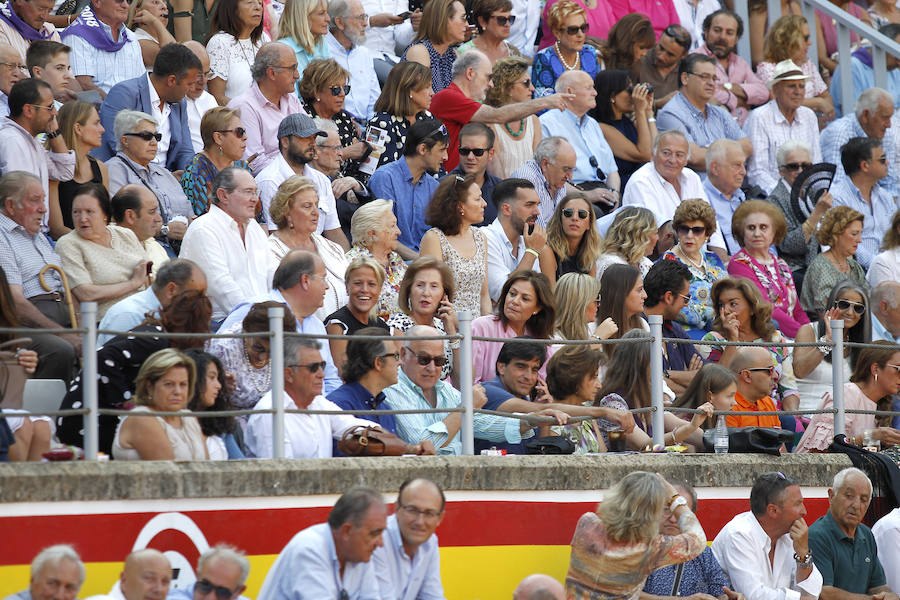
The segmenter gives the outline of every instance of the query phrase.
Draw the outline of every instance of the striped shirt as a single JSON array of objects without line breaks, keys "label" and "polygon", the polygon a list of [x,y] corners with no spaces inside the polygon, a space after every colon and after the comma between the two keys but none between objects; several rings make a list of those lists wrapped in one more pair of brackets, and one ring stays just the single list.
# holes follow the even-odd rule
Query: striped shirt
[{"label": "striped shirt", "polygon": [[808,143],[812,149],[812,163],[816,164],[822,161],[817,117],[811,109],[800,105],[796,111],[793,121],[789,123],[777,104],[776,100],[772,100],[751,112],[744,129],[752,144],[754,151],[750,156],[747,176],[751,183],[760,186],[767,194],[771,194],[780,179],[776,157],[776,151],[781,145],[790,140],[798,140]]},{"label": "striped shirt", "polygon": [[[41,286],[39,280],[40,270],[47,264],[61,265],[61,258],[52,249],[47,239],[42,233],[30,234],[20,225],[4,214],[0,212],[0,266],[4,270],[9,284],[21,286],[25,297],[28,298],[47,293]],[[58,273],[54,271],[50,271],[45,274],[45,280],[51,287],[51,291],[62,291],[63,289]]]},{"label": "striped shirt", "polygon": [[[122,25],[120,29],[119,36],[126,36],[127,41],[121,49],[115,52],[107,52],[94,47],[83,38],[77,35],[64,35],[63,42],[73,48],[70,55],[72,75],[77,76],[92,76],[94,85],[101,89],[106,93],[117,83],[134,78],[146,73],[138,40]],[[111,26],[98,20],[103,28],[107,36],[111,37]]]},{"label": "striped shirt", "polygon": [[540,201],[539,205],[540,211],[538,218],[538,224],[545,228],[553,214],[557,204],[563,199],[566,193],[566,185],[560,187],[552,196],[548,183],[537,162],[533,160],[529,160],[512,173],[511,177],[516,178],[523,178],[529,181],[535,186],[535,190],[538,194]]}]

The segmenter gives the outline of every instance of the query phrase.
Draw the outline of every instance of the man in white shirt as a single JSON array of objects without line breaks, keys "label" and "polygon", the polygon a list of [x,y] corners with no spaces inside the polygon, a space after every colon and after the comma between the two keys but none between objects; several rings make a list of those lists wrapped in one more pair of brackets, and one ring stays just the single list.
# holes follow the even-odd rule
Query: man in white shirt
[{"label": "man in white shirt", "polygon": [[326,43],[333,59],[350,73],[349,83],[351,87],[350,92],[346,97],[344,108],[352,115],[362,121],[368,121],[374,114],[374,104],[381,92],[373,61],[373,56],[366,44],[366,23],[368,19],[360,0],[332,0],[328,5],[328,13],[331,18]]},{"label": "man in white shirt", "polygon": [[159,201],[153,191],[143,185],[135,184],[127,184],[118,190],[111,200],[112,218],[116,226],[132,231],[144,247],[148,261],[152,264],[151,275],[155,275],[163,264],[169,260],[169,256],[163,247],[155,238],[160,232],[163,224],[159,206]]},{"label": "man in white shirt", "polygon": [[774,98],[751,112],[744,128],[755,150],[749,157],[748,178],[751,184],[759,185],[768,195],[774,190],[780,177],[776,157],[776,150],[788,140],[801,140],[809,144],[813,150],[812,162],[816,164],[822,161],[819,136],[818,119],[812,110],[802,105],[805,99],[806,82],[808,78],[791,59],[779,62],[775,67],[773,78],[767,84],[772,91]]},{"label": "man in white shirt", "polygon": [[875,537],[879,556],[886,575],[888,587],[893,590],[900,589],[900,508],[896,508],[878,520],[872,528],[872,532]]},{"label": "man in white shirt", "polygon": [[[408,0],[362,0],[363,10],[370,16],[367,24],[365,45],[376,54],[381,55],[380,59],[388,65],[395,64],[398,60],[399,54],[412,42],[415,31],[418,27],[422,14],[420,9],[410,13]],[[409,13],[406,17],[400,16],[405,13]]]},{"label": "man in white shirt", "polygon": [[349,242],[343,232],[337,215],[336,204],[330,181],[327,176],[313,168],[310,164],[317,154],[315,139],[319,136],[325,137],[328,135],[317,127],[313,118],[303,114],[292,114],[282,120],[277,134],[280,153],[270,164],[257,175],[260,194],[270,231],[278,228],[268,216],[269,205],[279,186],[291,176],[300,175],[311,179],[316,187],[319,200],[319,217],[316,232],[342,246],[346,252],[349,248]]},{"label": "man in white shirt", "polygon": [[511,272],[518,270],[532,270],[540,272],[538,260],[539,253],[546,244],[546,230],[537,223],[540,214],[540,200],[533,183],[525,179],[511,178],[500,181],[495,187],[492,199],[485,199],[494,202],[497,208],[497,217],[492,223],[483,229],[487,240],[487,264],[489,293],[492,300],[497,302],[502,288]]},{"label": "man in white shirt", "polygon": [[736,515],[717,535],[711,546],[715,557],[732,582],[734,590],[744,594],[748,600],[812,600],[818,597],[822,588],[823,579],[813,562],[808,543],[808,528],[804,518],[806,511],[800,486],[791,479],[779,472],[769,472],[759,476],[751,489],[750,498],[751,511]]},{"label": "man in white shirt", "polygon": [[534,57],[537,32],[541,17],[541,3],[528,0],[512,0],[512,9],[511,14],[516,16],[516,21],[511,24],[510,37],[506,40],[518,49],[522,55],[530,59]]},{"label": "man in white shirt", "polygon": [[375,550],[372,559],[382,597],[399,600],[444,600],[444,594],[440,574],[440,561],[438,541],[435,531],[444,518],[445,497],[440,487],[428,478],[407,479],[401,486],[394,507],[394,514],[388,517],[386,529],[383,535],[383,545]]},{"label": "man in white shirt", "polygon": [[[622,206],[636,205],[645,207],[653,211],[657,218],[657,223],[660,228],[673,218],[676,209],[683,199],[698,198],[708,202],[708,198],[698,175],[686,166],[690,158],[689,144],[685,135],[679,130],[669,130],[658,135],[653,144],[651,161],[638,169],[630,178],[623,193]],[[709,246],[724,250],[725,244],[721,231],[716,231],[708,242]]]},{"label": "man in white shirt", "polygon": [[188,126],[190,131],[192,145],[195,153],[201,152],[204,146],[200,132],[200,125],[203,115],[210,109],[219,105],[213,96],[206,90],[206,86],[210,69],[210,61],[209,56],[204,46],[198,42],[191,40],[183,43],[200,59],[201,65],[200,74],[194,82],[188,86],[185,99],[186,103]]},{"label": "man in white shirt", "polygon": [[248,171],[235,167],[227,167],[218,173],[212,184],[213,194],[209,211],[195,220],[184,236],[180,257],[192,260],[203,267],[209,283],[208,293],[213,307],[213,322],[221,322],[236,305],[251,297],[261,296],[267,292],[267,274],[266,267],[269,253],[266,233],[254,219],[258,195],[256,183]]}]

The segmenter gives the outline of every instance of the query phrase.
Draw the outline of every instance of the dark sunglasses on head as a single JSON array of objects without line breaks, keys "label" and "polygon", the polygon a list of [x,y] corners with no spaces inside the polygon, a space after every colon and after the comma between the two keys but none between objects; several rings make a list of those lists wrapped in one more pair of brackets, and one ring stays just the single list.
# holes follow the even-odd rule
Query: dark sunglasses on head
[{"label": "dark sunglasses on head", "polygon": [[417,358],[417,363],[421,366],[426,366],[433,362],[436,367],[442,367],[447,361],[446,357],[442,355],[436,356],[420,355],[411,350],[409,351]]},{"label": "dark sunglasses on head", "polygon": [[564,28],[565,33],[569,35],[575,35],[580,32],[585,34],[589,28],[589,24],[585,23],[579,26],[572,26]]},{"label": "dark sunglasses on head", "polygon": [[674,39],[676,43],[684,47],[689,47],[691,43],[691,39],[690,34],[685,31],[680,29],[673,25],[669,25],[664,29],[663,33],[668,36]]},{"label": "dark sunglasses on head", "polygon": [[237,128],[221,130],[217,130],[218,133],[228,133],[232,132],[239,138],[243,138],[246,134],[246,130],[242,127],[235,127]]},{"label": "dark sunglasses on head", "polygon": [[805,169],[813,165],[809,162],[794,162],[792,163],[788,163],[781,166],[781,168],[786,170],[793,171],[797,171]]},{"label": "dark sunglasses on head", "polygon": [[679,235],[683,236],[691,233],[695,236],[701,236],[705,234],[706,230],[706,226],[699,226],[689,227],[685,225],[680,224],[676,226],[676,231]]},{"label": "dark sunglasses on head", "polygon": [[[576,210],[572,208],[564,208],[562,211],[563,216],[567,218],[572,218],[576,214]],[[588,210],[582,209],[577,209],[577,215],[579,219],[583,220],[588,218],[589,214]]]},{"label": "dark sunglasses on head", "polygon": [[158,132],[155,133],[147,131],[140,131],[142,132],[125,133],[124,135],[128,136],[137,137],[145,141],[150,141],[155,139],[157,142],[161,141],[162,134]]},{"label": "dark sunglasses on head", "polygon": [[500,26],[506,26],[507,24],[512,25],[515,23],[517,17],[514,15],[509,16],[492,16]]},{"label": "dark sunglasses on head", "polygon": [[839,299],[834,302],[835,307],[842,311],[846,311],[852,306],[853,309],[857,314],[861,315],[865,312],[866,308],[865,304],[854,302],[844,299]]},{"label": "dark sunglasses on head", "polygon": [[341,86],[330,86],[330,91],[333,96],[340,96],[343,92],[343,95],[347,95],[350,93],[351,87],[349,84]]},{"label": "dark sunglasses on head", "polygon": [[460,147],[459,152],[460,156],[466,156],[471,153],[477,157],[481,157],[491,148],[476,148]]},{"label": "dark sunglasses on head", "polygon": [[216,596],[219,600],[228,600],[233,597],[234,591],[224,586],[217,586],[204,579],[202,579],[195,582],[195,591],[199,592],[202,596],[206,596],[212,591],[214,591]]}]

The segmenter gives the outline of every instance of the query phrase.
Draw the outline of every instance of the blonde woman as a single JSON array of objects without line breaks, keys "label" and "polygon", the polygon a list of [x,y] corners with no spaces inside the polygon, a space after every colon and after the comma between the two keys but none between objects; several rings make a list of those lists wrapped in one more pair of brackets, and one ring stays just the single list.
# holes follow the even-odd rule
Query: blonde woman
[{"label": "blonde woman", "polygon": [[136,0],[130,5],[126,26],[133,31],[140,44],[143,62],[148,72],[152,72],[155,59],[161,47],[170,43],[175,43],[175,39],[167,29],[168,20],[168,8],[165,0]]},{"label": "blonde woman", "polygon": [[539,257],[540,270],[550,281],[551,287],[564,273],[575,272],[596,275],[596,262],[600,254],[600,238],[594,226],[594,213],[591,205],[583,194],[576,192],[567,195],[557,206],[547,226],[547,243]]},{"label": "blonde woman", "polygon": [[[503,179],[508,178],[522,165],[533,158],[534,152],[542,137],[542,130],[537,115],[531,115],[516,121],[500,124],[489,125],[495,132],[495,154],[488,164],[487,171]],[[529,72],[532,63],[529,59],[518,56],[512,56],[498,60],[494,65],[491,76],[492,87],[488,89],[484,103],[494,107],[531,100],[534,92],[534,88]]]},{"label": "blonde woman", "polygon": [[115,460],[209,460],[204,436],[196,417],[177,415],[189,405],[196,383],[196,368],[194,362],[178,350],[168,348],[156,352],[145,361],[136,377],[134,401],[138,405],[132,412],[155,412],[170,413],[166,416],[148,417],[124,417],[120,423],[115,435],[112,452]]},{"label": "blonde woman", "polygon": [[647,257],[653,253],[659,238],[656,218],[652,211],[646,208],[637,206],[626,206],[617,214],[600,245],[601,255],[596,264],[596,274],[598,279],[611,264],[628,264],[639,269],[642,277],[646,275],[653,263]]},{"label": "blonde woman", "polygon": [[269,249],[268,281],[271,282],[275,272],[283,257],[292,250],[305,250],[317,254],[324,263],[326,272],[325,279],[328,286],[324,293],[323,305],[315,312],[316,316],[324,322],[327,317],[347,303],[344,275],[348,264],[341,246],[316,233],[316,224],[319,217],[317,188],[310,178],[294,175],[281,184],[271,202],[269,209],[270,216],[277,229],[268,239]]},{"label": "blonde woman", "polygon": [[[284,6],[284,11],[279,22],[279,32],[282,37],[278,41],[287,45],[294,51],[297,59],[297,71],[302,74],[309,63],[314,59],[326,59],[331,57],[325,41],[330,20],[327,10],[327,3],[323,0],[287,0]],[[299,79],[297,90],[299,94]]]},{"label": "blonde woman", "polygon": [[[373,258],[359,257],[350,262],[344,276],[348,301],[346,305],[328,316],[325,321],[326,332],[330,335],[352,335],[367,327],[382,328],[387,335],[390,331],[388,325],[381,319],[374,315],[385,276],[383,268]],[[340,373],[346,360],[347,339],[330,339],[329,346],[334,362]]]},{"label": "blonde woman", "polygon": [[566,273],[557,281],[553,291],[557,306],[555,338],[567,340],[584,340],[592,338],[607,339],[616,332],[618,328],[612,318],[606,318],[598,327],[595,323],[600,294],[600,281],[591,275],[579,273]]}]

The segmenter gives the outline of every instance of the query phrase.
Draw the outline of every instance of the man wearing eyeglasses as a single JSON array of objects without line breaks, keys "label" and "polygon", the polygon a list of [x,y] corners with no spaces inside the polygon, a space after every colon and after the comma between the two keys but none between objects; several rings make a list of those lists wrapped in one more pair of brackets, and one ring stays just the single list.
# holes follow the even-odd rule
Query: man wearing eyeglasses
[{"label": "man wearing eyeglasses", "polygon": [[246,600],[241,594],[246,588],[245,583],[250,571],[250,563],[243,552],[225,544],[218,544],[201,554],[198,560],[196,575],[196,580],[192,588],[170,590],[166,600]]},{"label": "man wearing eyeglasses", "polygon": [[477,226],[486,226],[493,222],[497,215],[497,207],[490,200],[493,196],[494,188],[502,179],[487,172],[487,166],[494,155],[495,134],[491,128],[482,123],[468,123],[461,128],[459,138],[459,151],[460,161],[458,166],[450,172],[449,176],[458,175],[473,175],[477,184],[481,187],[482,196],[487,202],[485,207],[483,221]]},{"label": "man wearing eyeglasses", "polygon": [[48,40],[60,43],[60,35],[52,23],[47,20],[54,7],[54,0],[9,0],[4,7],[0,8],[0,42],[11,45],[21,57],[25,56],[32,41],[37,40]]},{"label": "man wearing eyeglasses", "polygon": [[699,53],[691,53],[683,60],[679,68],[680,90],[658,113],[657,126],[660,132],[677,129],[685,133],[690,145],[690,158],[689,165],[696,171],[705,171],[706,166],[705,161],[706,148],[717,139],[728,138],[739,142],[748,156],[753,152],[752,145],[732,115],[725,109],[710,102],[719,82],[716,70],[716,59]]},{"label": "man wearing eyeglasses", "polygon": [[334,0],[328,4],[328,12],[331,19],[326,41],[331,57],[350,73],[349,83],[352,91],[346,98],[344,108],[363,123],[367,121],[374,115],[374,104],[381,92],[374,64],[374,56],[366,44],[366,29],[369,19],[360,0]]},{"label": "man wearing eyeglasses", "polygon": [[372,561],[382,598],[396,600],[443,600],[445,596],[441,580],[438,540],[435,532],[445,516],[445,496],[440,487],[430,479],[419,478],[405,480],[399,490],[393,514],[388,517],[386,529],[382,536],[383,545],[374,551]]},{"label": "man wearing eyeglasses", "polygon": [[152,162],[161,165],[174,172],[184,170],[194,155],[187,115],[186,94],[190,86],[194,85],[202,69],[200,59],[186,46],[174,43],[163,46],[155,58],[153,72],[118,83],[110,89],[99,111],[104,130],[102,146],[91,153],[100,160],[107,160],[116,154],[115,117],[123,110],[137,110],[154,116],[158,124],[158,133],[163,134],[157,145],[157,156]]},{"label": "man wearing eyeglasses", "polygon": [[[770,394],[778,380],[772,354],[768,349],[761,347],[744,347],[739,350],[729,366],[737,376],[736,411],[777,411]],[[780,421],[778,415],[727,415],[726,420],[728,427],[747,427],[747,426],[780,428]]]},{"label": "man wearing eyeglasses", "polygon": [[192,40],[182,43],[200,59],[201,69],[196,79],[188,85],[185,97],[188,127],[190,132],[192,145],[195,153],[202,152],[204,145],[200,131],[200,125],[203,115],[210,109],[219,106],[214,96],[205,90],[210,71],[210,59],[205,47],[197,41]]},{"label": "man wearing eyeglasses", "polygon": [[9,115],[8,96],[14,84],[27,77],[24,64],[18,52],[12,47],[5,43],[0,43],[0,117],[5,117]]}]

